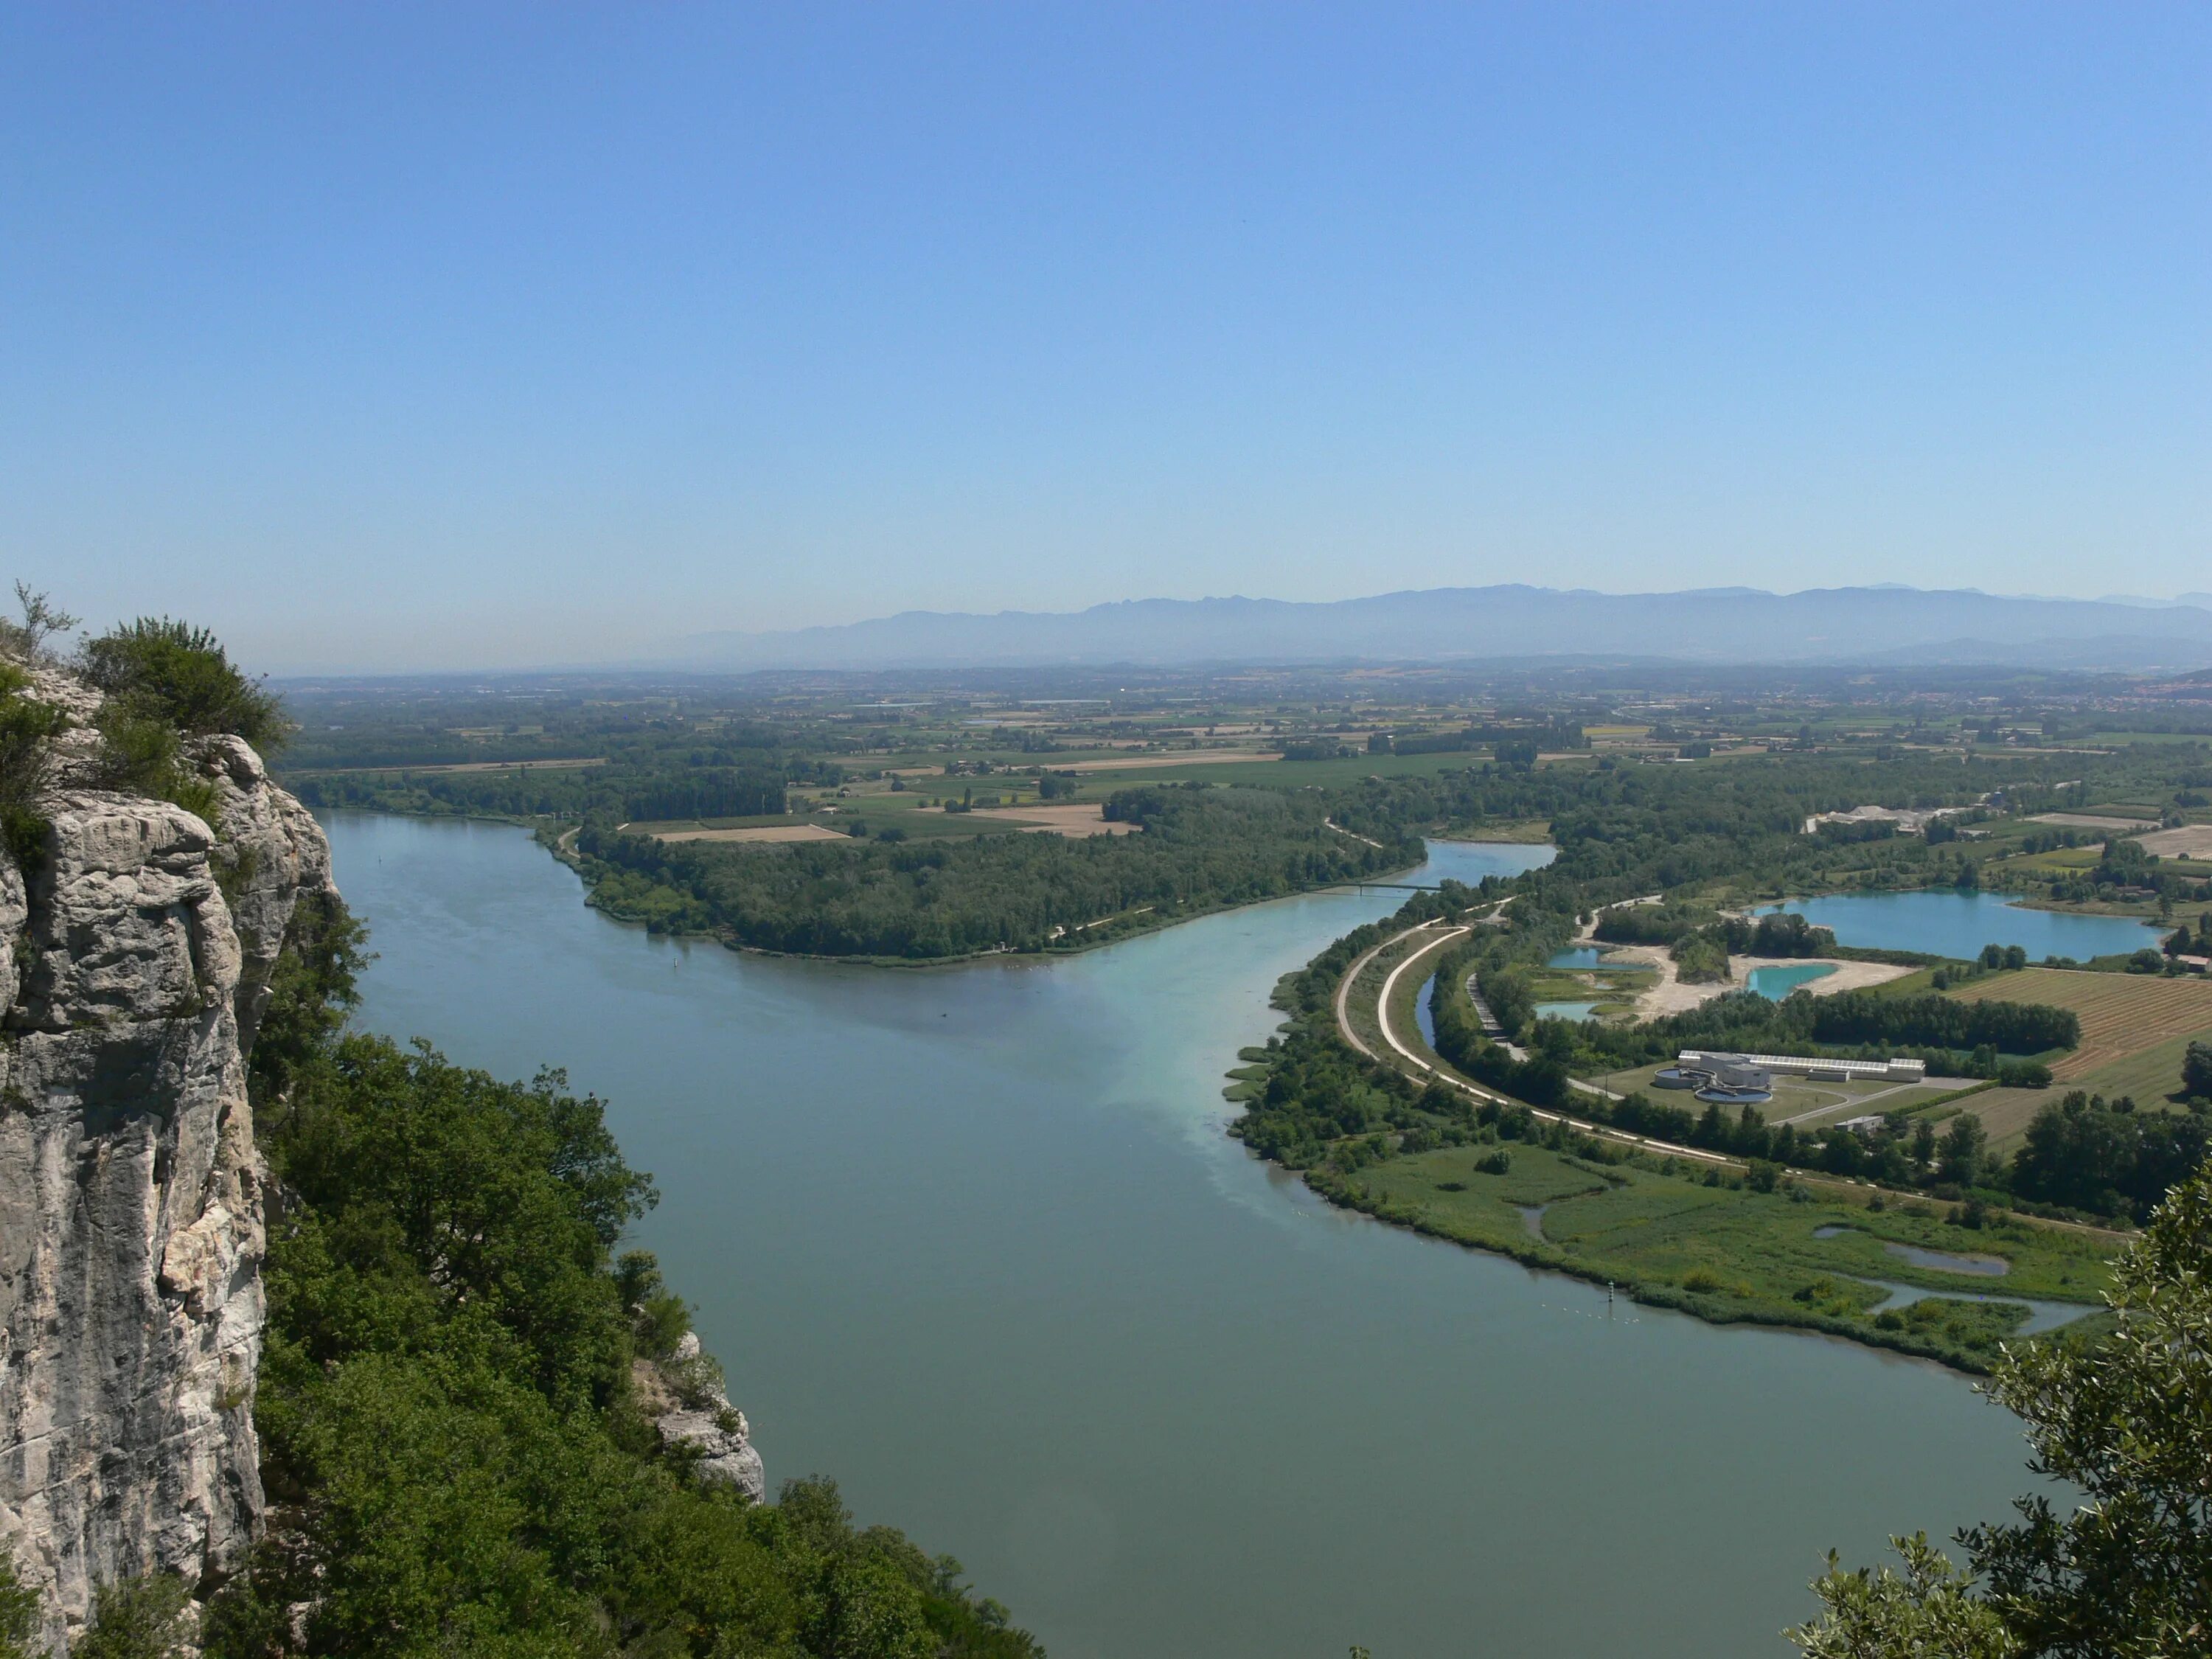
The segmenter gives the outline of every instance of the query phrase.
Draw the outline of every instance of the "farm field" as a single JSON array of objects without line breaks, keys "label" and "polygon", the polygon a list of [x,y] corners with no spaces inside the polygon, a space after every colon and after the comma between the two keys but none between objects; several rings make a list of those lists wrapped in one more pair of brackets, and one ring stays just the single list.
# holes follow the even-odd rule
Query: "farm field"
[{"label": "farm field", "polygon": [[1950,992],[1954,996],[2038,1002],[2073,1009],[2083,1021],[2083,1044],[2053,1064],[2054,1088],[2048,1090],[2000,1089],[1970,1097],[1959,1105],[1981,1118],[1994,1149],[2007,1152],[2018,1146],[2036,1112],[2075,1088],[2112,1097],[2128,1096],[2144,1109],[2163,1109],[2179,1086],[2182,1060],[2189,1041],[2212,1038],[2212,986],[2202,979],[2076,972],[2034,968],[1990,976]]},{"label": "farm field", "polygon": [[608,763],[605,757],[497,760],[459,763],[316,769],[289,772],[289,776],[313,777],[352,774],[363,775],[448,775],[562,770],[604,766]]},{"label": "farm field", "polygon": [[[2070,1009],[2081,1018],[2083,1035],[2079,1047],[2052,1063],[2054,1082],[2069,1086],[2094,1086],[2089,1079],[2111,1075],[2170,1047],[2173,1051],[2172,1080],[2154,1093],[2160,1097],[2179,1086],[2179,1056],[2190,1038],[2212,1036],[2212,983],[2200,977],[2167,978],[2161,975],[2078,972],[2036,967],[1984,977],[1947,994],[1963,1000],[1996,1000],[2041,1004]],[[2132,1067],[2155,1081],[2156,1069],[2145,1063]]]},{"label": "farm field", "polygon": [[2193,860],[2212,860],[2212,823],[2194,823],[2136,836],[2135,840],[2148,852],[2159,858],[2185,858]]},{"label": "farm field", "polygon": [[1281,759],[1279,753],[1256,750],[1220,750],[1113,756],[1103,758],[1050,763],[1052,769],[1080,774],[1116,770],[1156,770],[1159,769],[1220,764],[1257,764]]},{"label": "farm field", "polygon": [[[1147,756],[1132,757],[1117,767],[1109,761],[1088,769],[1079,775],[1084,795],[1103,795],[1114,790],[1144,784],[1166,784],[1193,781],[1213,783],[1276,787],[1312,786],[1337,789],[1371,777],[1425,776],[1479,765],[1485,757],[1479,751],[1456,750],[1407,756],[1364,753],[1331,760],[1287,761],[1264,756],[1244,761],[1208,761],[1202,757]],[[1067,769],[1057,757],[1028,756],[1025,761],[1056,770]]]},{"label": "farm field", "polygon": [[1959,1103],[1960,1110],[1973,1114],[1982,1121],[1991,1152],[2006,1154],[2014,1152],[2024,1141],[2027,1130],[2039,1110],[2063,1098],[2063,1091],[2001,1088],[1976,1094]]},{"label": "farm field", "polygon": [[860,818],[873,833],[895,823],[909,838],[972,837],[978,835],[1020,833],[1020,825],[980,812],[952,813],[922,810],[927,798],[909,793],[857,793],[836,802],[836,814],[824,813],[638,822],[625,826],[631,832],[665,839],[679,838],[699,839],[698,831],[809,828],[823,830],[842,837],[842,825]]},{"label": "farm field", "polygon": [[1073,805],[1057,804],[974,810],[969,816],[1006,821],[1029,833],[1051,833],[1075,839],[1103,835],[1127,835],[1134,832],[1135,825],[1124,822],[1109,822],[1103,817],[1102,805],[1093,803]]},{"label": "farm field", "polygon": [[2155,813],[2144,817],[2091,812],[2051,812],[2037,815],[2028,821],[2056,826],[2128,832],[2154,827],[2158,820]]},{"label": "farm field", "polygon": [[809,823],[730,828],[704,828],[684,830],[657,830],[652,832],[655,840],[671,843],[698,842],[731,843],[782,843],[823,840],[836,841],[848,839],[838,831],[823,825]]}]

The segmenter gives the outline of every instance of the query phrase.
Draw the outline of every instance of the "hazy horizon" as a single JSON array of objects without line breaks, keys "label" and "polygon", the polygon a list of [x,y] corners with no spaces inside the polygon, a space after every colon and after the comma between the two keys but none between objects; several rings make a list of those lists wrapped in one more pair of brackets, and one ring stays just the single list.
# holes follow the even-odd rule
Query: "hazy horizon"
[{"label": "hazy horizon", "polygon": [[[476,660],[404,669],[337,663],[250,666],[294,681],[483,674],[616,676],[801,671],[860,672],[1126,665],[1185,668],[1234,662],[1292,666],[1330,661],[1460,663],[1588,657],[1754,667],[1869,665],[1986,664],[2160,673],[2212,665],[2212,592],[2161,597],[2107,594],[2084,602],[2063,596],[1990,594],[1976,589],[1930,590],[1895,583],[1778,592],[1745,586],[1625,593],[1513,584],[1480,588],[1414,589],[1316,603],[1243,595],[1118,599],[1072,611],[913,610],[851,623],[758,631],[708,629],[661,636],[632,651],[500,664]],[[1924,601],[1903,617],[1891,608],[1900,595]],[[1495,635],[1470,632],[1468,623],[1492,620]]]},{"label": "hazy horizon", "polygon": [[190,615],[276,672],[492,668],[617,661],[680,634],[842,624],[908,611],[1063,612],[1127,599],[1244,594],[1302,601],[1517,581],[1613,592],[1905,584],[2089,598],[2212,587],[2212,12],[2176,4],[2108,12],[2061,6],[1127,9],[537,9],[480,4],[193,9],[131,3],[94,10],[19,8],[0,21],[0,576],[21,574],[100,624],[145,611]]}]

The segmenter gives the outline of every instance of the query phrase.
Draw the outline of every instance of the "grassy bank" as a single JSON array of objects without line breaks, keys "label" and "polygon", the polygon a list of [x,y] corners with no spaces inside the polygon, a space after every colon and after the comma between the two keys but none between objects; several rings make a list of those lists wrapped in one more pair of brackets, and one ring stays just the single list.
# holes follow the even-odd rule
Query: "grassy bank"
[{"label": "grassy bank", "polygon": [[[1449,1147],[1389,1159],[1349,1173],[1321,1173],[1309,1182],[1334,1201],[1419,1231],[1617,1287],[1640,1303],[1677,1309],[1717,1323],[1751,1322],[1817,1330],[1980,1371],[2030,1315],[2024,1303],[1983,1297],[2094,1303],[2106,1281],[2100,1247],[2083,1237],[2008,1223],[1977,1229],[1947,1221],[1942,1206],[1871,1210],[1822,1200],[1794,1184],[1764,1192],[1685,1166],[1608,1161],[1605,1152],[1566,1135],[1557,1142]],[[1893,1253],[1890,1247],[2003,1261],[2008,1270],[1998,1277],[1928,1267]],[[1875,1279],[1935,1293],[1901,1309],[1883,1311],[1896,1297]]]}]

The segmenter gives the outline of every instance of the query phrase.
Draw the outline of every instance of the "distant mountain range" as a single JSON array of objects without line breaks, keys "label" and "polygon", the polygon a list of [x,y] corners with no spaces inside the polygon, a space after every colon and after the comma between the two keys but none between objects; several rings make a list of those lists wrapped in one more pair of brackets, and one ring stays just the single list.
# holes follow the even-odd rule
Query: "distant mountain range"
[{"label": "distant mountain range", "polygon": [[2203,605],[1996,596],[1972,590],[1925,591],[1888,585],[1779,594],[1741,587],[1631,595],[1511,585],[1410,591],[1325,604],[1234,598],[1115,602],[1072,613],[911,611],[852,624],[779,632],[699,634],[672,641],[650,655],[655,665],[710,670],[999,666],[1126,663],[1136,665],[1503,659],[1557,657],[1644,658],[1743,664],[1962,664],[2170,671],[2212,665],[2212,596]]}]

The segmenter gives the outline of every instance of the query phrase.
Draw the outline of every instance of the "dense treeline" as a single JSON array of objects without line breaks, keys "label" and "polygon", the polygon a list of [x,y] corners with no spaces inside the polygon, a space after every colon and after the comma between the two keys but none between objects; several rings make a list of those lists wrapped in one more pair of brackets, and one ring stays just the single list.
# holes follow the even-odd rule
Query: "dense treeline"
[{"label": "dense treeline", "polygon": [[1265,899],[1402,867],[1421,857],[1419,840],[1397,834],[1379,848],[1328,828],[1322,803],[1314,795],[1196,786],[1124,791],[1106,803],[1109,817],[1140,826],[1139,834],[1079,839],[1023,835],[892,843],[862,839],[836,844],[744,845],[661,842],[595,823],[584,828],[575,845],[598,905],[662,930],[718,933],[735,944],[786,951],[928,960],[999,949],[1036,950],[1109,930],[1097,924],[1143,925],[1145,919]]},{"label": "dense treeline", "polygon": [[1935,994],[1885,997],[1862,991],[1848,991],[1825,997],[1804,996],[1802,1007],[1779,1006],[1779,1018],[1806,1025],[1810,1041],[1826,1044],[1884,1043],[1962,1049],[1990,1047],[2003,1054],[2026,1055],[2078,1046],[2081,1034],[2078,1014],[2069,1009],[1992,1000],[1961,1001]]},{"label": "dense treeline", "polygon": [[1509,724],[1475,722],[1456,731],[1431,732],[1416,729],[1400,730],[1382,734],[1382,750],[1407,756],[1427,753],[1467,751],[1489,748],[1504,758],[1511,754],[1532,763],[1539,752],[1588,749],[1589,741],[1580,723],[1566,718],[1546,718],[1527,722]]},{"label": "dense treeline", "polygon": [[1551,865],[1514,880],[1519,906],[1569,915],[1704,884],[1727,884],[1745,890],[1815,888],[1838,869],[1856,868],[1875,885],[1923,885],[1939,868],[1947,882],[1955,872],[1955,848],[1931,848],[1917,836],[1856,846],[1802,830],[1808,817],[1872,802],[1905,808],[1969,805],[2000,789],[2018,803],[2032,805],[2064,777],[2061,757],[1898,757],[1873,772],[1857,757],[1811,754],[1747,757],[1723,766],[1644,766],[1605,757],[1584,767],[1486,765],[1452,774],[1371,779],[1332,805],[1335,821],[1366,835],[1381,827],[1436,823],[1474,827],[1487,822],[1547,819],[1559,854]]},{"label": "dense treeline", "polygon": [[2010,1188],[2026,1199],[2092,1213],[2146,1220],[2170,1188],[2201,1169],[2212,1148],[2212,1101],[2198,1099],[2186,1112],[2141,1113],[2127,1097],[2108,1103],[2103,1097],[2076,1091],[2039,1112],[2010,1167]]},{"label": "dense treeline", "polygon": [[799,757],[752,756],[744,763],[733,763],[730,750],[714,750],[598,765],[458,772],[351,773],[288,779],[301,799],[313,806],[362,808],[434,815],[581,819],[598,816],[617,822],[781,814],[786,809],[787,784],[838,781],[838,769]]},{"label": "dense treeline", "polygon": [[[557,1073],[518,1085],[340,1029],[361,937],[341,908],[325,910],[289,947],[252,1072],[264,1147],[277,1184],[266,1267],[270,1316],[256,1410],[271,1506],[268,1534],[248,1567],[209,1599],[204,1640],[210,1659],[274,1659],[280,1655],[778,1656],[781,1659],[1020,1659],[1040,1650],[994,1604],[971,1597],[950,1558],[931,1559],[890,1528],[856,1528],[830,1482],[793,1481],[767,1505],[694,1479],[683,1450],[664,1447],[637,1401],[635,1361],[656,1362],[679,1379],[674,1346],[689,1318],[644,1255],[614,1256],[623,1228],[654,1200],[650,1180],[624,1165],[597,1100],[572,1095]],[[148,1593],[131,1601],[136,1618],[182,1605]]]}]

